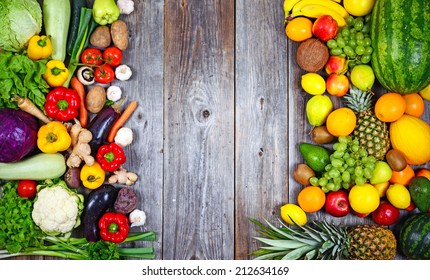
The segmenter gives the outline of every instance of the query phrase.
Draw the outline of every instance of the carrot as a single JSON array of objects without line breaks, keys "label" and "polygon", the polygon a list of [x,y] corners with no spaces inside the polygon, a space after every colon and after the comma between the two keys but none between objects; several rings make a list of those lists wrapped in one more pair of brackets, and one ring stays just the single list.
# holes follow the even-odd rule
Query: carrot
[{"label": "carrot", "polygon": [[107,141],[109,142],[113,142],[115,136],[118,131],[130,117],[134,111],[137,107],[137,102],[135,101],[131,101],[125,109],[121,114],[117,120],[113,123],[111,128],[108,134]]},{"label": "carrot", "polygon": [[37,118],[46,124],[47,123],[51,122],[51,119],[50,119],[44,114],[42,110],[37,107],[31,100],[26,97],[21,97],[17,95],[16,95],[11,99],[16,102],[17,102],[18,107],[23,111],[27,112],[28,113]]},{"label": "carrot", "polygon": [[73,76],[70,81],[70,85],[72,89],[76,90],[80,98],[79,119],[79,121],[81,125],[81,127],[86,128],[86,127],[88,123],[88,111],[85,104],[86,94],[84,86],[78,79],[76,76]]}]

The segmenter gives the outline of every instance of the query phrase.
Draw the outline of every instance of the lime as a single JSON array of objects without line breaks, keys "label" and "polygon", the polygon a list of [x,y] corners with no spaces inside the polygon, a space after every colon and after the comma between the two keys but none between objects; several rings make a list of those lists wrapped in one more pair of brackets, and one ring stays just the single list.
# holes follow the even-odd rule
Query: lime
[{"label": "lime", "polygon": [[409,191],[404,185],[400,184],[393,184],[388,187],[388,188],[386,192],[386,196],[388,200],[391,204],[397,208],[401,209],[405,209],[406,208],[410,205],[411,201],[411,197]]},{"label": "lime", "polygon": [[312,95],[320,95],[324,93],[326,89],[326,83],[323,77],[320,75],[316,73],[307,73],[301,76],[301,85],[304,91]]},{"label": "lime", "polygon": [[307,222],[307,218],[306,214],[298,205],[290,203],[287,203],[280,208],[280,214],[282,219],[286,222],[291,225],[293,225],[297,224],[301,226],[305,225]]}]

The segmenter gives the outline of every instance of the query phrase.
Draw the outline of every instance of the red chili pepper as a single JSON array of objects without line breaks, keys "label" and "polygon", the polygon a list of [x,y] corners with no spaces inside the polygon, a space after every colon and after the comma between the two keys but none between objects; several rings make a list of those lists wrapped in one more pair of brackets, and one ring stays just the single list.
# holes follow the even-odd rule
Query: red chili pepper
[{"label": "red chili pepper", "polygon": [[96,157],[97,162],[101,165],[102,169],[109,172],[112,172],[116,170],[126,161],[126,157],[124,152],[121,146],[120,146],[114,142],[112,143],[103,145],[99,148],[97,152]]},{"label": "red chili pepper", "polygon": [[80,98],[76,90],[67,88],[63,86],[58,86],[49,92],[46,97],[46,102],[44,106],[47,116],[51,118],[55,119],[59,121],[68,121],[73,119],[77,117],[79,112],[80,104]]},{"label": "red chili pepper", "polygon": [[98,223],[98,226],[100,230],[100,235],[103,240],[108,241],[115,243],[119,243],[124,241],[127,237],[129,232],[129,222],[127,216],[121,213],[110,212],[106,212],[100,219]]}]

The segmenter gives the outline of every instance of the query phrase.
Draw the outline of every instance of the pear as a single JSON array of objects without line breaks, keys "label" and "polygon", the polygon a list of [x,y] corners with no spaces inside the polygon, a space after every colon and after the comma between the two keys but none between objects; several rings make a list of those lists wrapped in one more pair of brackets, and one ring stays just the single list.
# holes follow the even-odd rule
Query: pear
[{"label": "pear", "polygon": [[316,95],[309,99],[306,105],[306,113],[309,123],[313,126],[320,126],[324,124],[325,123],[328,116],[333,109],[333,104],[331,100],[328,96],[324,95]]},{"label": "pear", "polygon": [[352,84],[359,89],[363,91],[370,91],[372,88],[375,81],[375,75],[373,70],[370,65],[365,64],[355,65],[354,67],[351,71],[350,78]]}]

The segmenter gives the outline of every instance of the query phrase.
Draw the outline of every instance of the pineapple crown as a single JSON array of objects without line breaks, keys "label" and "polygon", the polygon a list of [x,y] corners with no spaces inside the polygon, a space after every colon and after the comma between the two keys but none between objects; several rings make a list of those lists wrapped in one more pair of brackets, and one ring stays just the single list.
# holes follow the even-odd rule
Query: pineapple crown
[{"label": "pineapple crown", "polygon": [[369,91],[363,91],[352,85],[351,84],[349,92],[343,97],[346,101],[346,105],[354,111],[354,112],[359,113],[364,112],[370,109],[372,105],[373,92]]},{"label": "pineapple crown", "polygon": [[255,239],[270,246],[263,246],[251,254],[257,255],[256,259],[261,260],[273,259],[294,260],[302,259],[306,260],[317,259],[326,260],[337,259],[348,256],[348,246],[349,242],[347,234],[347,229],[344,227],[337,227],[324,221],[313,221],[311,225],[307,225],[301,226],[296,224],[299,228],[296,230],[290,228],[280,221],[282,227],[276,227],[265,219],[263,220],[268,224],[266,226],[260,222],[250,218],[249,220],[255,224],[260,228],[259,233],[268,238],[255,237]]}]

